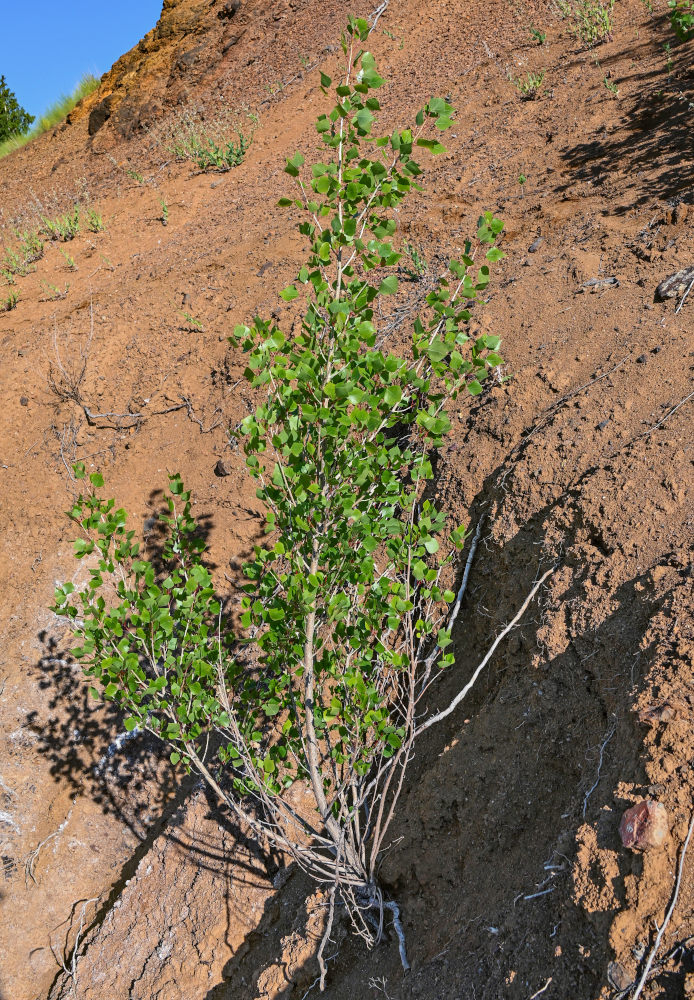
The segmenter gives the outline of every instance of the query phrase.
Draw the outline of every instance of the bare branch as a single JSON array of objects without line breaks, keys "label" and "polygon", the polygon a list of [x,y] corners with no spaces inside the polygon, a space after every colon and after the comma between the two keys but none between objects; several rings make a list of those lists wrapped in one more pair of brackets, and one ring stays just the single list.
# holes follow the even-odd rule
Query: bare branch
[{"label": "bare branch", "polygon": [[474,685],[482,671],[491,658],[498,646],[505,637],[518,623],[537,592],[546,579],[555,572],[556,567],[552,567],[536,582],[519,610],[512,620],[497,637],[483,659],[475,670],[471,678],[461,691],[457,694],[447,708],[424,721],[417,729],[415,733],[416,737],[433,725],[441,721],[453,712],[467,695]]}]

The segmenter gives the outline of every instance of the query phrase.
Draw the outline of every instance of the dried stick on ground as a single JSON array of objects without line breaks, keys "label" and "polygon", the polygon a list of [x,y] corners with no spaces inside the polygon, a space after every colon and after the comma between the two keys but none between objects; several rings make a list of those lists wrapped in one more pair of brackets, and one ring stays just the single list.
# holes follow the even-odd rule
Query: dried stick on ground
[{"label": "dried stick on ground", "polygon": [[675,885],[671,902],[663,921],[658,931],[654,945],[649,955],[640,980],[631,1000],[638,1000],[641,994],[658,951],[665,931],[672,917],[678,899],[686,854],[694,828],[694,814],[693,812],[686,838],[682,848]]},{"label": "dried stick on ground", "polygon": [[[72,981],[72,989],[74,994],[77,983],[77,969],[79,944],[83,933],[86,916],[87,907],[92,903],[98,902],[98,897],[94,897],[89,899],[82,901],[79,924],[76,935],[74,945],[69,955],[67,953],[67,940],[63,957],[59,958],[52,944],[50,945],[52,953],[58,964],[64,972]],[[73,906],[73,915],[78,905],[80,901]]]},{"label": "dried stick on ground", "polygon": [[678,314],[682,308],[689,294],[694,286],[694,279],[693,277],[676,309],[674,314]]},{"label": "dried stick on ground", "polygon": [[639,437],[645,437],[649,435],[659,427],[682,406],[694,397],[694,391],[693,391],[672,408],[654,425],[646,431],[642,433]]}]

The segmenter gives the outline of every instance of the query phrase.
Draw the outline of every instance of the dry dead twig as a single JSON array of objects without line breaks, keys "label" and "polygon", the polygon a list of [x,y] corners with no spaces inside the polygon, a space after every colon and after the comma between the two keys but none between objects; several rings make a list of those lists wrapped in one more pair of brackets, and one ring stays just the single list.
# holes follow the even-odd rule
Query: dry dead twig
[{"label": "dry dead twig", "polygon": [[694,391],[693,391],[665,414],[663,418],[646,431],[641,434],[637,440],[643,437],[646,437],[658,428],[672,415],[682,406],[687,402],[694,397]]},{"label": "dry dead twig", "polygon": [[74,802],[64,820],[59,827],[38,844],[36,848],[28,854],[24,860],[25,880],[25,884],[28,888],[29,879],[36,885],[35,870],[42,848],[53,839],[59,836],[65,829],[71,817],[74,806]]},{"label": "dry dead twig", "polygon": [[[76,990],[77,976],[78,950],[85,924],[87,907],[92,903],[98,902],[98,896],[85,900],[79,900],[73,905],[72,916],[66,937],[66,942],[62,958],[58,956],[52,942],[50,946],[51,951],[58,965],[71,980],[71,987],[74,994]],[[73,947],[68,955],[67,939],[73,924],[75,911],[80,902],[82,903],[78,928]]]},{"label": "dry dead twig", "polygon": [[665,931],[672,917],[678,899],[682,878],[685,859],[694,828],[694,813],[692,814],[689,827],[682,849],[673,893],[670,905],[665,915],[663,922],[658,929],[656,939],[647,960],[636,990],[633,995],[632,1000],[638,1000],[642,992],[661,943]]}]

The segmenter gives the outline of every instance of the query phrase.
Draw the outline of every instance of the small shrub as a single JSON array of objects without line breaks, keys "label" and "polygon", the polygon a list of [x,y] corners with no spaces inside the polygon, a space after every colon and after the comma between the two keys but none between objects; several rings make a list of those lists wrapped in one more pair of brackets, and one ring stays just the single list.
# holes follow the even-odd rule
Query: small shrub
[{"label": "small shrub", "polygon": [[694,36],[694,0],[669,0],[668,5],[670,9],[670,17],[671,25],[676,35],[682,41],[687,41]]},{"label": "small shrub", "polygon": [[[168,537],[155,563],[142,553],[124,511],[99,495],[104,479],[94,472],[70,511],[80,531],[74,554],[88,560],[89,584],[79,593],[70,581],[57,588],[55,611],[71,620],[80,645],[75,652],[100,695],[126,711],[126,730],[148,729],[169,746],[172,762],[197,771],[245,828],[294,860],[329,889],[330,913],[318,957],[325,980],[324,951],[339,904],[369,947],[382,938],[386,910],[392,917],[406,969],[404,936],[396,902],[386,897],[377,873],[416,738],[456,709],[505,633],[517,622],[545,576],[541,577],[517,615],[446,710],[432,710],[432,685],[453,663],[451,629],[463,597],[448,589],[454,557],[464,545],[464,528],[446,528],[446,515],[425,492],[434,475],[433,459],[451,428],[445,405],[463,394],[478,395],[501,364],[498,336],[470,333],[471,305],[484,302],[492,265],[504,256],[494,244],[504,225],[487,212],[480,216],[474,250],[471,239],[428,295],[401,355],[380,345],[378,326],[393,310],[400,256],[392,244],[403,200],[420,187],[416,150],[442,153],[441,134],[453,124],[453,108],[445,99],[433,98],[417,113],[413,127],[374,136],[382,80],[364,43],[369,31],[366,21],[351,18],[342,42],[347,70],[334,91],[334,106],[315,123],[326,154],[308,170],[300,152],[288,159],[284,171],[297,183],[294,194],[278,203],[302,211],[300,230],[309,244],[305,263],[280,298],[296,304],[300,322],[287,318],[287,332],[262,317],[236,328],[232,341],[249,356],[245,375],[262,400],[241,425],[246,461],[265,511],[267,541],[256,546],[244,570],[240,619],[243,639],[237,644],[217,598],[187,491],[178,475],[171,476],[163,526]],[[296,812],[284,793],[296,781],[302,782],[314,810]],[[322,72],[321,86],[326,94],[333,81]],[[85,480],[85,466],[75,466],[75,477]]]},{"label": "small shrub", "polygon": [[49,239],[67,242],[73,240],[80,230],[80,219],[79,206],[75,205],[74,209],[70,212],[53,220],[43,217],[41,219],[43,230]]},{"label": "small shrub", "polygon": [[545,71],[543,70],[539,73],[528,72],[524,78],[511,79],[511,81],[519,92],[523,100],[533,100],[537,98],[545,76]]},{"label": "small shrub", "polygon": [[584,46],[590,48],[611,38],[613,27],[612,16],[615,0],[574,0],[573,5],[565,4],[564,9],[568,8],[568,14],[563,14],[573,22],[568,29]]},{"label": "small shrub", "polygon": [[55,301],[66,297],[70,287],[71,286],[67,282],[62,292],[58,285],[43,281],[42,285],[44,289],[45,298],[50,301]]},{"label": "small shrub", "polygon": [[[231,116],[223,115],[211,120],[203,119],[200,113],[191,111],[180,116],[169,129],[169,134],[165,141],[169,149],[178,160],[194,162],[201,171],[213,170],[226,171],[238,166],[242,161],[253,140],[253,133],[246,137],[239,128],[232,125]],[[231,138],[232,131],[236,138]]]},{"label": "small shrub", "polygon": [[408,242],[403,242],[403,251],[409,258],[411,263],[411,267],[405,267],[404,270],[411,280],[418,280],[422,278],[428,269],[427,261],[417,248]]},{"label": "small shrub", "polygon": [[202,322],[187,311],[179,310],[180,314],[185,322],[186,326],[185,328],[192,332],[196,331],[203,332],[204,328]]},{"label": "small shrub", "polygon": [[64,259],[67,266],[69,270],[73,271],[77,271],[77,266],[74,259],[67,251],[60,247],[59,250]]},{"label": "small shrub", "polygon": [[89,208],[87,215],[87,228],[90,232],[95,233],[101,232],[105,230],[105,226],[102,215],[92,208]]},{"label": "small shrub", "polygon": [[543,45],[546,40],[546,32],[543,32],[537,29],[532,25],[529,29],[530,34],[533,40],[537,42],[539,45]]},{"label": "small shrub", "polygon": [[30,264],[42,258],[44,251],[44,243],[38,232],[24,231],[26,232],[15,231],[15,235],[20,243],[20,251],[25,263]]},{"label": "small shrub", "polygon": [[193,153],[192,157],[199,168],[203,171],[214,169],[222,171],[226,171],[240,165],[252,140],[247,138],[239,131],[237,135],[238,142],[228,141],[223,145],[219,145],[208,138],[205,145],[203,140]]},{"label": "small shrub", "polygon": [[610,80],[608,76],[604,76],[604,86],[612,96],[616,98],[619,96],[619,92],[618,87],[616,83]]},{"label": "small shrub", "polygon": [[2,302],[3,311],[9,312],[15,308],[18,302],[20,297],[19,293],[11,290],[8,295]]},{"label": "small shrub", "polygon": [[2,264],[2,273],[5,275],[11,275],[13,279],[17,276],[25,276],[29,273],[30,269],[29,265],[25,262],[24,258],[17,253],[13,248],[5,247],[5,255]]}]

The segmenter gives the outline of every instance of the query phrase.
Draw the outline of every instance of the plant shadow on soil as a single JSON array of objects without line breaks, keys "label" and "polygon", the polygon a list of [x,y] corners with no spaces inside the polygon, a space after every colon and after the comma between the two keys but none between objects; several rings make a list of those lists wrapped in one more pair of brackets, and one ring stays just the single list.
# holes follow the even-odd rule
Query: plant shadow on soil
[{"label": "plant shadow on soil", "polygon": [[[34,668],[41,689],[50,692],[47,718],[34,711],[27,721],[37,738],[39,752],[49,760],[51,777],[68,787],[74,795],[89,796],[108,815],[112,815],[140,841],[121,871],[107,900],[90,925],[98,924],[160,834],[191,856],[197,866],[217,871],[222,860],[213,846],[185,833],[185,805],[203,784],[195,775],[182,775],[169,763],[167,747],[149,733],[129,734],[124,729],[125,714],[113,701],[95,704],[88,691],[89,686],[78,663],[70,654],[71,634],[68,627],[56,636],[43,631],[38,636],[44,651]],[[234,841],[249,852],[271,876],[280,866],[277,858],[250,839],[213,800],[204,787],[211,817],[233,835]],[[145,551],[159,575],[167,569],[162,554],[167,532],[160,520],[152,515],[144,521]],[[148,506],[157,514],[169,514],[162,490],[151,492]],[[214,525],[210,515],[197,515],[197,536],[206,542]],[[259,867],[249,863],[247,875],[257,880]],[[236,883],[243,863],[234,861]],[[215,564],[205,559],[206,568],[215,570]]]},{"label": "plant shadow on soil", "polygon": [[[634,723],[626,696],[641,679],[631,666],[636,648],[647,663],[650,651],[639,649],[654,610],[642,578],[623,583],[610,598],[612,610],[596,628],[577,629],[561,652],[549,653],[539,668],[528,664],[541,639],[543,597],[497,654],[467,702],[447,722],[421,738],[392,836],[403,840],[386,856],[381,874],[383,884],[401,904],[415,974],[444,973],[448,948],[463,943],[450,988],[460,989],[467,982],[487,983],[477,1000],[490,999],[513,962],[518,969],[556,968],[553,949],[576,934],[590,946],[592,957],[563,970],[564,986],[599,987],[606,967],[608,928],[624,894],[623,877],[639,863],[620,854],[621,869],[611,888],[613,901],[588,922],[562,892],[531,900],[551,858],[564,858],[551,884],[570,877],[576,834],[586,801],[588,822],[597,818],[606,788],[613,789],[621,777],[641,774]],[[115,733],[122,731],[122,717],[112,704],[95,711],[89,707],[86,685],[78,685],[80,668],[61,652],[56,639],[43,635],[46,652],[37,665],[43,687],[52,690],[50,720],[33,720],[55,777],[92,796],[130,826],[141,842],[119,881],[128,878],[160,832],[189,852],[197,865],[220,864],[213,845],[191,845],[170,820],[194,790],[194,780],[179,782],[154,740],[138,737],[108,759],[108,780],[94,766],[104,758]],[[550,523],[562,539],[562,565],[569,568],[567,586],[554,603],[578,609],[587,580],[613,555],[601,525],[590,523],[581,507],[582,485],[597,471],[593,466],[566,486],[561,495],[529,516],[512,537],[478,555],[465,603],[468,613],[455,628],[456,671],[444,675],[436,699],[444,705],[470,674],[500,624],[511,619],[532,585]],[[301,923],[301,905],[311,891],[311,882],[298,872],[289,891],[296,906],[280,906],[279,891],[268,896],[262,918],[226,965],[222,981],[207,994],[207,1000],[246,1000],[253,975],[282,954],[282,938]],[[471,508],[472,523],[488,503],[504,504],[509,457],[487,477]],[[366,970],[359,940],[344,943],[345,961],[329,973],[336,988],[356,969]],[[599,848],[618,850],[617,815],[613,808],[598,824]],[[596,778],[596,750],[614,718],[615,738],[591,797],[584,798]],[[315,953],[290,978],[298,992],[313,981]],[[396,947],[391,939],[379,960],[391,976],[400,976]],[[487,931],[490,924],[500,927],[506,941],[505,952]],[[279,858],[261,858],[269,877],[279,869]],[[208,799],[215,821],[230,828],[228,818]],[[461,888],[486,886],[484,898]],[[440,925],[437,918],[442,905],[448,916]],[[161,538],[148,539],[156,554]],[[258,878],[258,867],[249,866],[249,877]],[[555,938],[547,932],[553,925],[561,929]],[[227,891],[228,921],[233,920]],[[425,846],[435,836],[436,850]],[[512,460],[522,460],[523,446]]]},{"label": "plant shadow on soil", "polygon": [[[686,48],[674,45],[672,52],[675,63],[676,86],[668,79],[664,87],[662,73],[653,73],[650,86],[644,86],[643,75],[639,74],[640,94],[637,104],[625,113],[618,127],[598,132],[591,140],[567,149],[561,154],[568,166],[577,172],[563,189],[570,187],[576,177],[600,184],[616,170],[628,181],[622,193],[622,203],[631,192],[634,201],[627,208],[652,203],[656,197],[668,202],[691,190],[691,173],[683,168],[683,158],[691,158],[694,152],[691,124],[694,101],[694,66],[686,64]],[[648,171],[649,179],[645,184],[641,179],[644,171]],[[654,163],[658,165],[657,176],[653,176]]]}]

